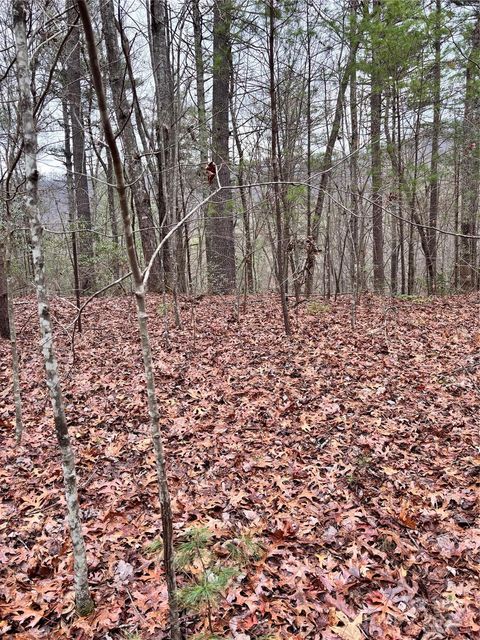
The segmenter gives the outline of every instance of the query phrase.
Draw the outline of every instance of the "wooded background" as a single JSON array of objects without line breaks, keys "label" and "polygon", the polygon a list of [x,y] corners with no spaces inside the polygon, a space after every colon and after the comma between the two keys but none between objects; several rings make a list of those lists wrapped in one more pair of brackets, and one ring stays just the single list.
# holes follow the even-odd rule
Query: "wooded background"
[{"label": "wooded background", "polygon": [[[194,212],[165,243],[150,271],[149,290],[180,294],[279,291],[283,297],[319,294],[328,296],[370,290],[410,295],[422,292],[470,291],[478,286],[477,226],[479,177],[480,49],[480,10],[475,2],[384,0],[313,3],[275,2],[168,3],[158,0],[144,3],[90,2],[111,121],[120,147],[132,209],[136,249],[141,262],[147,264],[164,235],[195,208]],[[49,290],[68,296],[89,294],[128,273],[111,156],[106,144],[86,58],[84,36],[74,3],[35,2],[27,6],[29,65],[39,146],[39,188]],[[29,232],[22,202],[25,174],[10,3],[3,1],[0,62],[0,138],[2,250],[0,264],[1,317],[6,325],[5,251],[9,243],[13,294],[30,293],[33,278]]]}]

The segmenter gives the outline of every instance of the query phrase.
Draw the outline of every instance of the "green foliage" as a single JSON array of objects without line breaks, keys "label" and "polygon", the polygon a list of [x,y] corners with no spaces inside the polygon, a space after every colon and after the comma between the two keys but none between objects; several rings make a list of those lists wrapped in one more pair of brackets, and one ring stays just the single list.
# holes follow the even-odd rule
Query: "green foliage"
[{"label": "green foliage", "polygon": [[305,200],[307,196],[307,187],[304,185],[290,185],[287,190],[286,197],[286,201],[291,204],[296,204]]},{"label": "green foliage", "polygon": [[188,609],[201,610],[204,606],[217,600],[233,577],[238,574],[238,570],[232,567],[226,567],[214,566],[206,569],[204,573],[200,575],[197,582],[180,589],[178,593],[178,598],[181,604]]},{"label": "green foliage", "polygon": [[[366,57],[359,62],[359,68],[369,74],[374,71],[377,81],[381,84],[386,84],[389,79],[399,82],[418,64],[418,57],[428,37],[428,25],[420,0],[384,0],[362,25],[364,29]],[[375,55],[375,60],[372,68],[372,51]]]},{"label": "green foliage", "polygon": [[208,551],[208,547],[212,537],[212,533],[205,527],[192,527],[185,532],[184,536],[184,540],[177,548],[175,559],[176,564],[179,568],[186,569],[198,558],[204,560]]},{"label": "green foliage", "polygon": [[215,542],[212,532],[206,527],[199,526],[190,528],[185,532],[183,540],[176,550],[176,556],[175,560],[177,567],[182,569],[189,581],[183,588],[179,589],[177,596],[180,604],[188,610],[203,612],[207,615],[210,635],[197,636],[199,640],[212,640],[219,637],[214,634],[212,617],[213,613],[213,608],[223,594],[231,580],[240,573],[239,567],[243,567],[260,558],[263,551],[263,545],[252,536],[247,534],[228,541],[222,546]]},{"label": "green foliage", "polygon": [[162,539],[156,539],[148,543],[144,546],[144,552],[148,554],[152,554],[157,552],[163,549],[163,543]]},{"label": "green foliage", "polygon": [[232,560],[242,566],[246,565],[253,561],[257,561],[261,558],[264,548],[262,544],[252,536],[248,535],[245,535],[241,537],[227,542],[225,546]]}]

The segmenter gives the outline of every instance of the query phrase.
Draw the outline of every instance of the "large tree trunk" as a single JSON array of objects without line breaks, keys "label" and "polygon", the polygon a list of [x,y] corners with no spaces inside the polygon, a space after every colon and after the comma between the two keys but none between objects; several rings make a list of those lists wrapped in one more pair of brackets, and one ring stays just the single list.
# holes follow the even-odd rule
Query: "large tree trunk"
[{"label": "large tree trunk", "polygon": [[[131,119],[131,105],[125,91],[125,70],[124,60],[118,44],[113,0],[105,0],[100,3],[101,18],[107,56],[110,85],[117,122],[124,149],[126,173],[132,193],[138,222],[143,251],[144,259],[148,263],[156,248],[157,238],[150,199],[143,176],[143,167],[133,125]],[[162,287],[160,261],[156,258],[150,281],[150,290],[159,291]]]},{"label": "large tree trunk", "polygon": [[[151,53],[157,113],[156,132],[158,180],[158,198],[160,229],[160,235],[162,239],[168,231],[168,224],[173,224],[175,220],[175,209],[174,176],[177,170],[175,162],[176,139],[174,109],[175,111],[173,79],[167,39],[167,10],[164,0],[150,0],[149,7],[149,19],[151,34],[150,49]],[[169,244],[165,243],[161,252],[166,278],[170,281],[172,273],[170,262]]]},{"label": "large tree trunk", "polygon": [[[229,104],[230,52],[230,29],[232,6],[230,0],[218,0],[214,5],[213,56],[212,142],[212,159],[216,166],[218,182],[224,188],[212,198],[207,216],[206,239],[208,281],[210,292],[217,294],[227,294],[235,291],[236,272],[235,261],[234,228],[230,184],[229,149]],[[212,190],[218,189],[215,179],[212,183]]]},{"label": "large tree trunk", "polygon": [[136,252],[129,203],[122,162],[110,121],[99,62],[95,38],[89,13],[85,0],[78,0],[78,5],[85,32],[93,83],[97,97],[102,126],[105,133],[105,139],[110,151],[112,160],[128,258],[134,284],[137,309],[138,328],[141,344],[146,384],[151,433],[155,455],[159,496],[161,508],[164,564],[169,598],[171,627],[170,632],[170,640],[180,640],[181,636],[179,621],[174,564],[173,533],[173,522],[164,451],[160,428],[160,414],[156,395],[152,353],[149,335],[145,296],[146,276],[142,275]]},{"label": "large tree trunk", "polygon": [[[67,42],[66,57],[66,93],[71,124],[72,151],[73,161],[73,190],[75,202],[76,218],[75,224],[78,228],[77,238],[78,254],[78,275],[80,292],[84,294],[95,290],[94,249],[92,222],[86,161],[85,129],[82,104],[83,106],[81,79],[83,74],[81,62],[79,30],[78,26],[73,26],[70,36]],[[75,9],[70,7],[67,15],[70,24],[74,24],[77,17]]]},{"label": "large tree trunk", "polygon": [[88,615],[94,606],[89,590],[86,552],[81,527],[81,519],[77,488],[77,482],[73,450],[71,446],[54,348],[52,328],[45,278],[44,260],[42,239],[43,229],[39,214],[38,199],[37,140],[36,125],[34,117],[26,31],[26,19],[25,0],[14,0],[13,9],[14,32],[16,47],[16,59],[19,94],[19,108],[22,115],[23,137],[23,147],[26,177],[26,186],[25,209],[30,225],[35,283],[37,298],[42,350],[45,367],[46,378],[53,410],[56,435],[61,452],[69,525],[73,547],[75,582],[75,595],[77,611],[81,615]]},{"label": "large tree trunk", "polygon": [[[474,30],[472,34],[471,49],[467,62],[463,140],[462,178],[461,232],[465,236],[472,236],[476,234],[479,199],[480,165],[480,137],[479,133],[480,119],[480,91],[479,87],[480,77],[479,65],[480,61],[480,11],[477,10]],[[469,291],[474,289],[476,285],[476,240],[469,237],[462,237],[460,241],[459,270],[459,286],[462,291]]]}]

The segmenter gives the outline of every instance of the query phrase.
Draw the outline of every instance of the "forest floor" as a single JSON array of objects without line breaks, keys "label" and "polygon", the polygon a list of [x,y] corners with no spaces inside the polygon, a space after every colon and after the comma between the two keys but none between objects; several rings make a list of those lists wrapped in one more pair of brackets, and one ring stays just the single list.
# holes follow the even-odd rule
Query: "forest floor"
[{"label": "forest floor", "polygon": [[[183,329],[170,328],[167,344],[163,300],[151,295],[149,303],[157,382],[167,454],[177,541],[189,527],[206,526],[211,533],[209,561],[240,567],[220,599],[212,605],[212,624],[217,636],[240,640],[278,638],[334,640],[480,638],[480,297],[476,296],[403,300],[364,298],[358,308],[356,328],[350,328],[350,300],[302,304],[292,315],[295,331],[291,338],[284,337],[276,298],[251,297],[237,319],[233,300],[208,298],[182,304]],[[97,300],[85,311],[83,335],[76,335],[74,353],[69,336],[73,314],[71,305],[57,298],[54,303],[55,328],[69,422],[76,451],[84,525],[96,611],[86,619],[78,619],[73,610],[72,565],[59,460],[40,359],[34,300],[23,300],[17,305],[25,426],[22,446],[15,445],[9,346],[0,342],[0,633],[20,638],[140,639],[167,638],[167,606],[160,552],[153,553],[161,526],[133,299],[127,297]],[[208,631],[206,610],[185,612],[183,624],[189,636]],[[180,584],[202,578],[197,565],[180,574]],[[231,542],[246,553],[233,554]]]}]

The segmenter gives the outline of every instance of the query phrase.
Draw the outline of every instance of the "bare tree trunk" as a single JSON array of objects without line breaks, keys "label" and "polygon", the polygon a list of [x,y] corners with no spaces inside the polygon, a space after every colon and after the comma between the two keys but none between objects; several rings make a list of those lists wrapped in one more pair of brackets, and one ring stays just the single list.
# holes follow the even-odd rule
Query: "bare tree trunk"
[{"label": "bare tree trunk", "polygon": [[244,170],[244,153],[239,131],[233,102],[234,88],[234,82],[233,67],[232,65],[231,74],[230,109],[233,135],[238,155],[238,165],[237,182],[240,187],[240,195],[242,206],[242,211],[244,238],[245,243],[244,256],[246,290],[252,294],[254,290],[254,254],[251,236],[250,217],[246,191],[245,187]]},{"label": "bare tree trunk", "polygon": [[[480,10],[476,10],[476,20],[471,42],[471,51],[467,60],[463,141],[462,178],[461,233],[465,236],[476,235],[478,209],[479,204],[480,160],[480,139],[479,135],[480,117],[480,91],[479,87],[480,77],[479,67],[480,57]],[[460,240],[460,247],[459,284],[462,291],[469,291],[474,289],[476,285],[476,239],[463,237]]]},{"label": "bare tree trunk", "polygon": [[[176,195],[173,191],[173,177],[177,169],[175,161],[175,150],[176,142],[174,120],[174,95],[173,78],[167,40],[167,14],[164,0],[149,0],[149,19],[151,35],[150,49],[151,53],[157,111],[156,134],[157,145],[158,185],[158,194],[160,229],[160,237],[163,238],[168,229],[167,225],[174,222],[175,206]],[[174,286],[170,279],[171,273],[170,256],[168,243],[165,243],[162,252],[162,260],[169,287]]]},{"label": "bare tree trunk", "polygon": [[460,168],[461,162],[460,160],[459,137],[456,124],[455,122],[454,147],[454,229],[455,233],[454,242],[454,274],[453,272],[454,286],[455,290],[458,290],[459,286],[459,236],[457,235],[460,231],[459,227],[460,211]]},{"label": "bare tree trunk", "polygon": [[404,198],[404,173],[402,153],[402,133],[401,122],[400,99],[398,90],[397,88],[394,98],[396,102],[396,113],[397,143],[398,171],[398,194],[399,234],[399,250],[400,258],[401,280],[401,293],[406,294],[406,275],[405,254],[404,247],[405,243],[404,216],[403,208]]},{"label": "bare tree trunk", "polygon": [[202,19],[199,7],[199,0],[192,0],[192,17],[194,36],[195,66],[196,78],[197,116],[198,120],[199,138],[200,160],[204,168],[208,161],[208,147],[209,133],[207,124],[205,100],[205,88],[204,69],[203,46]]},{"label": "bare tree trunk", "polygon": [[[398,221],[395,216],[391,216],[390,224],[391,226],[391,242],[390,265],[390,292],[392,296],[397,295],[398,283],[398,256],[399,252],[398,239]],[[391,140],[392,146],[397,149],[397,155],[398,173],[400,173],[401,160],[400,155],[400,148],[397,139],[396,123],[397,119],[396,108],[397,108],[396,93],[397,92],[393,91],[391,126],[391,134],[387,134]],[[392,193],[390,199],[390,206],[397,209],[398,214],[402,184],[400,178],[398,180],[398,192],[394,194]],[[389,100],[385,110],[385,128],[388,133],[389,127]]]},{"label": "bare tree trunk", "polygon": [[307,166],[307,228],[306,232],[307,240],[307,244],[311,242],[312,226],[312,190],[311,186],[312,168],[312,63],[311,48],[312,34],[310,28],[310,24],[309,3],[306,3],[306,26],[307,48],[307,63],[306,84],[307,92],[306,101],[307,149],[306,148],[307,156],[306,162]]},{"label": "bare tree trunk", "polygon": [[[74,196],[76,208],[77,242],[79,258],[78,267],[79,288],[82,294],[95,290],[94,250],[92,220],[90,205],[89,188],[86,165],[86,152],[81,79],[83,74],[81,63],[79,29],[75,24],[67,41],[66,58],[66,94],[71,122],[73,166],[74,171],[72,175]],[[76,10],[71,6],[67,13],[69,22],[72,26],[77,19]]]},{"label": "bare tree trunk", "polygon": [[75,580],[75,597],[77,610],[80,615],[88,615],[95,607],[89,591],[87,561],[84,541],[81,529],[81,519],[77,488],[77,482],[73,450],[70,442],[54,348],[49,306],[46,288],[42,239],[43,227],[39,217],[38,198],[37,137],[34,117],[26,33],[26,19],[25,0],[14,0],[13,7],[14,32],[16,47],[16,62],[23,131],[23,146],[26,175],[26,188],[25,209],[29,218],[32,244],[32,251],[42,347],[47,382],[52,404],[56,434],[61,452],[69,524],[73,548]]},{"label": "bare tree trunk", "polygon": [[[155,250],[157,239],[149,194],[146,188],[143,176],[143,168],[133,125],[131,119],[131,106],[125,92],[125,72],[122,55],[118,44],[113,0],[106,0],[100,3],[100,8],[108,62],[110,83],[117,123],[124,147],[126,172],[129,181],[135,207],[145,261],[148,263]],[[154,265],[150,282],[150,290],[157,291],[162,289],[160,261],[156,259]]]},{"label": "bare tree trunk", "polygon": [[6,243],[5,262],[8,308],[8,316],[10,332],[10,340],[12,363],[12,375],[15,411],[15,430],[17,443],[21,442],[23,431],[23,414],[21,393],[20,380],[20,369],[16,335],[15,318],[13,300],[13,290],[11,272],[11,241],[12,235],[10,227],[10,215],[8,215],[8,225]]},{"label": "bare tree trunk", "polygon": [[[206,234],[207,238],[207,267],[209,286],[212,293],[221,294],[232,293],[235,289],[236,274],[234,236],[234,227],[230,185],[229,148],[229,84],[231,63],[230,32],[232,5],[230,0],[217,0],[214,5],[213,50],[214,63],[213,68],[212,123],[212,159],[216,166],[218,180],[223,189],[212,198],[207,218]],[[214,180],[211,187],[216,191],[217,185]]]},{"label": "bare tree trunk", "polygon": [[[408,295],[412,295],[414,291],[415,275],[414,244],[414,237],[415,223],[419,221],[416,215],[416,209],[418,168],[420,128],[420,104],[417,109],[416,119],[414,133],[414,156],[413,179],[411,192],[409,195],[410,221],[408,248],[408,263],[407,286],[407,291]],[[419,233],[423,232],[424,236],[424,229],[418,226]]]},{"label": "bare tree trunk", "polygon": [[429,290],[430,294],[435,292],[436,285],[437,265],[437,236],[434,227],[437,227],[439,204],[439,177],[438,173],[439,163],[439,141],[441,122],[441,27],[442,12],[441,0],[436,0],[435,23],[435,36],[434,47],[435,55],[433,71],[433,117],[432,138],[430,172],[430,201],[428,239],[430,271],[431,276],[428,280]]},{"label": "bare tree trunk", "polygon": [[107,200],[108,212],[112,236],[113,249],[115,253],[114,258],[113,270],[114,276],[117,279],[120,275],[120,245],[118,227],[116,212],[114,187],[112,186],[114,179],[114,172],[110,153],[108,150],[107,157],[107,168],[106,175],[108,184],[107,189]]},{"label": "bare tree trunk", "polygon": [[5,255],[6,249],[6,241],[4,244],[0,243],[0,337],[7,339],[10,339],[10,329],[8,309],[8,298],[7,275]]},{"label": "bare tree trunk", "polygon": [[[371,120],[370,132],[371,136],[371,173],[372,207],[373,255],[373,288],[376,293],[384,293],[384,249],[382,195],[382,164],[381,141],[382,103],[382,83],[378,71],[379,61],[374,51],[372,51],[371,94],[370,100]],[[373,12],[378,15],[380,11],[380,0],[373,0]]]},{"label": "bare tree trunk", "polygon": [[[23,417],[20,381],[19,359],[18,355],[13,298],[13,291],[11,262],[12,248],[12,225],[9,202],[10,194],[5,194],[5,235],[4,247],[0,246],[0,336],[10,339],[11,354],[12,360],[12,373],[13,389],[15,409],[15,430],[17,443],[20,443],[23,431]],[[5,320],[3,316],[5,312],[3,306],[6,298],[7,327],[5,327]],[[8,327],[8,336],[5,332]]]},{"label": "bare tree trunk", "polygon": [[[72,254],[72,262],[77,310],[80,310],[81,304],[81,294],[77,246],[77,232],[76,230],[77,218],[75,210],[75,200],[72,155],[71,148],[70,123],[67,99],[62,99],[64,135],[64,150],[66,174],[66,182],[68,199],[69,219],[69,223],[71,230]],[[76,322],[78,332],[82,333],[82,321],[80,313]]]},{"label": "bare tree trunk", "polygon": [[[350,112],[351,130],[350,153],[349,169],[350,177],[350,205],[351,209],[350,220],[350,238],[351,242],[350,257],[350,266],[351,282],[354,293],[354,298],[356,299],[359,287],[363,286],[364,275],[363,277],[364,265],[360,264],[359,223],[359,195],[358,191],[359,179],[358,161],[359,141],[358,107],[357,88],[356,52],[352,59],[352,67],[350,77]],[[355,46],[355,40],[357,36],[357,12],[358,4],[357,0],[352,1],[350,16],[351,26],[351,39],[350,46],[352,50]]]},{"label": "bare tree trunk", "polygon": [[[316,203],[312,224],[312,231],[315,244],[318,240],[321,219],[332,166],[333,151],[340,132],[346,90],[348,86],[353,67],[353,63],[359,46],[359,38],[357,37],[354,42],[349,54],[347,64],[343,73],[337,95],[335,111],[334,117],[321,165],[321,171],[320,186]],[[311,252],[308,256],[308,262],[306,266],[306,273],[305,296],[310,296],[312,292],[314,279],[315,253]]]},{"label": "bare tree trunk", "polygon": [[164,564],[169,597],[171,630],[171,640],[180,640],[181,636],[179,622],[174,561],[172,515],[164,452],[159,423],[159,409],[156,396],[152,357],[145,300],[145,283],[136,255],[130,210],[121,157],[111,125],[108,112],[94,33],[87,5],[85,0],[78,0],[79,11],[85,32],[89,61],[101,119],[106,141],[110,151],[116,179],[116,185],[122,218],[127,251],[135,289],[139,335],[141,343],[147,392],[151,432],[156,461],[159,497],[161,506]]},{"label": "bare tree trunk", "polygon": [[271,145],[272,169],[276,230],[276,272],[285,331],[287,335],[291,335],[291,328],[288,310],[286,291],[286,250],[284,232],[284,225],[281,212],[279,186],[279,170],[277,153],[278,123],[277,103],[275,79],[275,13],[274,0],[270,0],[269,5],[269,63],[270,85],[271,129],[272,136]]}]

